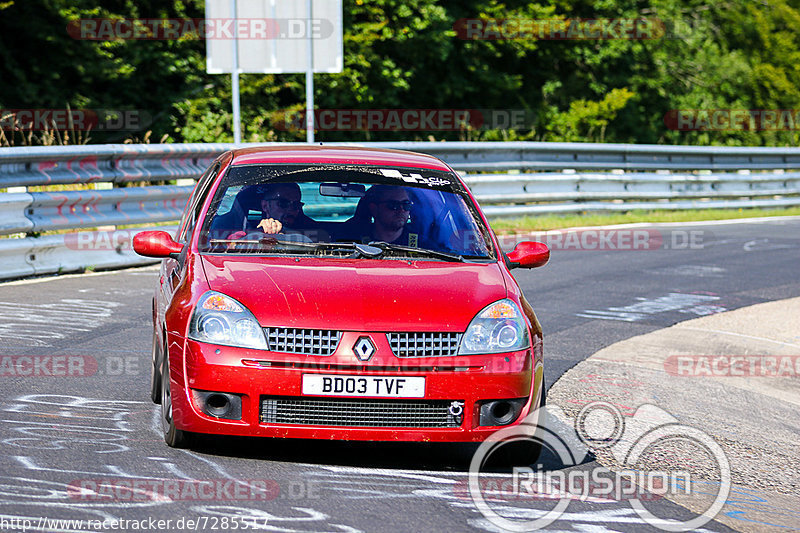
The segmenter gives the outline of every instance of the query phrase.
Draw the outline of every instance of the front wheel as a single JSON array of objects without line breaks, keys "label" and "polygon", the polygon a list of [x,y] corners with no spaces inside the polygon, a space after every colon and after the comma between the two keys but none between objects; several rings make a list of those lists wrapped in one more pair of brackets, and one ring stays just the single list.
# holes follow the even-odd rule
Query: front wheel
[{"label": "front wheel", "polygon": [[161,420],[164,439],[168,446],[176,448],[182,448],[187,446],[189,441],[189,433],[179,429],[175,426],[173,418],[172,399],[170,383],[169,360],[168,354],[165,349],[162,361],[161,384]]},{"label": "front wheel", "polygon": [[512,442],[505,444],[496,452],[497,458],[493,458],[497,464],[509,467],[520,466],[529,466],[536,463],[540,455],[542,447],[541,443],[521,440]]}]

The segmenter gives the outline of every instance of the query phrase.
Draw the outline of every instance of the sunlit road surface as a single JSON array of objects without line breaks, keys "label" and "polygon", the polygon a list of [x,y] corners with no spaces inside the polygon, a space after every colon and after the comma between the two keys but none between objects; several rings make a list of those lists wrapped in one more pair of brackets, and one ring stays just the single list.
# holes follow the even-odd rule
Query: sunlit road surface
[{"label": "sunlit road surface", "polygon": [[[0,285],[2,380],[0,437],[3,443],[0,531],[70,531],[134,530],[167,530],[376,531],[499,531],[477,511],[465,488],[471,448],[417,444],[292,441],[208,437],[191,450],[171,450],[161,440],[157,406],[149,402],[150,308],[158,270],[151,268]],[[530,271],[514,270],[545,330],[546,383],[552,384],[568,369],[608,344],[698,316],[799,295],[800,221],[777,222],[658,228],[669,239],[674,232],[703,231],[702,245],[673,249],[631,250],[554,250],[548,266]],[[589,502],[572,501],[563,516],[546,529],[561,531],[657,531],[642,521],[625,501]],[[664,500],[654,506],[665,518],[692,516],[686,509]],[[544,500],[527,503],[528,509],[551,509],[553,503]],[[710,522],[705,530],[728,531],[721,523]],[[744,516],[740,530],[751,530]],[[574,468],[594,468],[591,462]]]}]

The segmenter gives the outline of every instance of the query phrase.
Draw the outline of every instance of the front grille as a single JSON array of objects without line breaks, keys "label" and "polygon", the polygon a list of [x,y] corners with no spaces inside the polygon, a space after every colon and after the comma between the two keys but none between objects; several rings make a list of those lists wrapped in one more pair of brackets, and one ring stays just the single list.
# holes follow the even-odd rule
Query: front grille
[{"label": "front grille", "polygon": [[462,333],[446,332],[410,332],[408,333],[387,333],[387,338],[394,354],[398,357],[418,357],[441,356],[452,356],[457,354]]},{"label": "front grille", "polygon": [[274,424],[358,427],[454,428],[461,426],[461,417],[455,418],[449,411],[452,400],[358,400],[279,397],[261,397],[261,422],[265,424]]},{"label": "front grille", "polygon": [[342,335],[339,331],[328,330],[266,327],[264,329],[270,351],[297,354],[319,356],[330,356],[335,352]]},{"label": "front grille", "polygon": [[477,371],[483,370],[484,366],[476,365],[469,366],[443,365],[412,365],[408,364],[387,366],[340,364],[321,362],[315,362],[275,361],[244,359],[243,363],[248,366],[257,366],[263,368],[279,368],[305,370],[328,371],[371,372],[371,374],[383,372],[391,373],[406,372],[410,373],[431,372],[454,372]]}]

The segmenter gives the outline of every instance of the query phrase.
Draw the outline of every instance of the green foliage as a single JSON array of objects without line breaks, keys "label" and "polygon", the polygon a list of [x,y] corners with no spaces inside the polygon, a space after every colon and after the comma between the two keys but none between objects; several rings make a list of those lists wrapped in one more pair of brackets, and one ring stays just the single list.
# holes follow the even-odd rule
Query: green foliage
[{"label": "green foliage", "polygon": [[[198,40],[137,40],[99,41],[75,39],[66,30],[71,20],[105,18],[132,18],[203,17],[204,0],[189,0],[164,2],[156,0],[117,0],[98,3],[86,0],[16,0],[0,17],[0,103],[4,108],[71,109],[141,109],[154,118],[150,127],[158,137],[171,130],[172,105],[200,91],[204,77],[204,44]],[[108,133],[92,132],[92,142],[121,142],[129,132]]]},{"label": "green foliage", "polygon": [[[455,3],[430,0],[344,0],[344,71],[314,76],[317,109],[476,109],[523,110],[535,119],[530,127],[421,132],[320,131],[316,138],[331,141],[378,140],[527,140],[727,145],[796,145],[800,139],[796,131],[675,131],[664,119],[671,110],[758,109],[800,109],[800,8],[795,0],[729,0],[716,4],[698,0],[556,0],[549,2],[465,0]],[[230,76],[205,74],[205,47],[202,39],[93,41],[74,39],[65,30],[70,21],[88,18],[203,18],[205,0],[12,0],[0,0],[0,108],[140,109],[152,116],[154,122],[138,132],[91,132],[91,142],[121,142],[125,139],[164,138],[170,142],[216,142],[232,140]],[[568,19],[643,19],[662,21],[667,34],[648,39],[500,39],[466,39],[458,30],[459,19],[563,20]],[[304,140],[305,134],[292,120],[304,107],[304,79],[302,74],[272,75],[241,75],[243,138],[247,141]]]},{"label": "green foliage", "polygon": [[546,127],[549,133],[546,140],[570,142],[586,141],[597,142],[604,142],[606,128],[619,112],[635,94],[624,87],[623,89],[613,89],[600,101],[577,100],[572,102],[568,111],[556,113],[548,122]]}]

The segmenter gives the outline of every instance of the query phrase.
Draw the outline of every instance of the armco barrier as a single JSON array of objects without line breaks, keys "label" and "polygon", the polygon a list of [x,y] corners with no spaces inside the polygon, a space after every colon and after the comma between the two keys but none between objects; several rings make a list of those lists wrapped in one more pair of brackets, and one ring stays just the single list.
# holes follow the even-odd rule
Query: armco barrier
[{"label": "armco barrier", "polygon": [[0,275],[4,279],[17,278],[30,276],[35,274],[35,269],[28,261],[29,254],[38,239],[28,238],[23,239],[0,239]]},{"label": "armco barrier", "polygon": [[132,249],[132,237],[136,232],[151,229],[158,229],[171,232],[176,230],[176,226],[159,227],[103,232],[86,232],[50,235],[39,237],[0,239],[0,276],[5,279],[16,278],[46,274],[54,274],[81,271],[87,269],[101,269],[152,264],[157,261],[137,255]]},{"label": "armco barrier", "polygon": [[41,147],[16,147],[0,149],[0,188],[10,187],[103,182],[124,183],[134,181],[157,181],[196,178],[218,154],[228,149],[230,145],[214,144],[167,144],[163,145],[93,145]]},{"label": "armco barrier", "polygon": [[25,216],[28,208],[32,202],[32,195],[25,193],[6,193],[0,195],[0,235],[31,231],[33,228],[33,222]]},{"label": "armco barrier", "polygon": [[[363,146],[424,152],[443,159],[461,174],[489,217],[596,211],[626,211],[634,209],[683,209],[729,207],[779,207],[800,205],[800,148],[705,147],[575,143],[495,142],[382,142],[357,144]],[[104,268],[149,262],[128,250],[113,251],[69,249],[69,240],[80,241],[79,234],[34,237],[33,232],[114,226],[173,220],[178,219],[192,188],[169,185],[74,191],[11,193],[0,194],[0,235],[27,234],[23,239],[0,239],[0,279],[84,269],[89,266]],[[105,182],[115,185],[197,178],[218,154],[238,146],[230,144],[170,144],[166,145],[101,145],[0,148],[0,188]],[[286,144],[268,143],[261,146],[291,146]],[[331,206],[307,206],[310,211]]]},{"label": "armco barrier", "polygon": [[29,193],[33,200],[27,210],[27,217],[33,224],[33,231],[44,231],[116,225],[142,224],[175,220],[180,216],[193,187],[162,186],[158,187],[130,187],[105,190],[94,190]]}]

